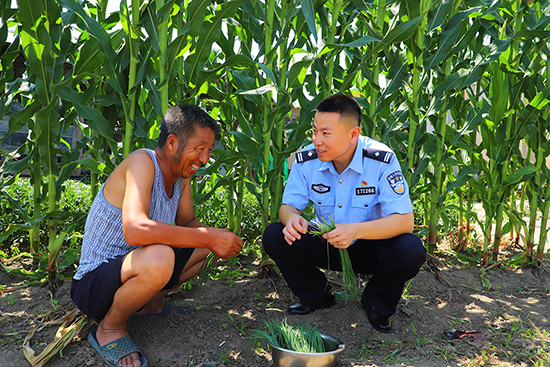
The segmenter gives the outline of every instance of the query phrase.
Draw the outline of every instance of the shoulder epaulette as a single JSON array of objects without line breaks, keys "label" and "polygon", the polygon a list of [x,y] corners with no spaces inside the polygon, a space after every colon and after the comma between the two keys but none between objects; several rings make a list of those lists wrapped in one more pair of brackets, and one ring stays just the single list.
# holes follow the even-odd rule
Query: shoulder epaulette
[{"label": "shoulder epaulette", "polygon": [[318,157],[317,153],[315,149],[309,149],[311,150],[301,151],[297,153],[296,154],[296,162],[299,163],[300,163],[314,159]]},{"label": "shoulder epaulette", "polygon": [[389,163],[394,155],[394,153],[389,151],[381,150],[370,148],[364,148],[363,151],[363,156],[372,159],[382,162],[387,163]]}]

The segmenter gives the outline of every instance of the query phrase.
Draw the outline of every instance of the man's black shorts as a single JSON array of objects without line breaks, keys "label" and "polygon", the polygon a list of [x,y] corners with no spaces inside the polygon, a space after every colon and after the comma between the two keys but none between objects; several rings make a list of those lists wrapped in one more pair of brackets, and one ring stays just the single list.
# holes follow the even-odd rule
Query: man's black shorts
[{"label": "man's black shorts", "polygon": [[[80,310],[82,312],[91,318],[99,320],[103,319],[112,304],[115,293],[122,284],[120,277],[122,264],[126,255],[121,255],[111,259],[105,260],[101,265],[92,271],[84,275],[83,279],[77,280],[73,279],[71,289],[71,297],[73,301]],[[179,277],[195,248],[173,248],[175,255],[175,261],[173,273],[169,281],[163,289],[173,289],[179,282]]]}]

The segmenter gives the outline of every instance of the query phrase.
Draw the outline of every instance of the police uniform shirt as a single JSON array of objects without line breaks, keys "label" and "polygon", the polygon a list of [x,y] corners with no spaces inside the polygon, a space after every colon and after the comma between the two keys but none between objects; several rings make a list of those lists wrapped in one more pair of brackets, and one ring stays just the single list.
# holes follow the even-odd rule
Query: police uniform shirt
[{"label": "police uniform shirt", "polygon": [[359,136],[355,153],[352,160],[348,166],[341,174],[337,173],[331,161],[325,162],[319,161],[313,143],[296,154],[296,161],[293,165],[284,191],[282,203],[292,206],[301,211],[305,209],[309,201],[313,202],[317,221],[323,219],[328,222],[331,214],[335,223],[353,223],[370,221],[396,213],[405,214],[413,211],[410,199],[408,186],[401,171],[401,167],[394,153],[385,145],[375,140],[365,136]]}]

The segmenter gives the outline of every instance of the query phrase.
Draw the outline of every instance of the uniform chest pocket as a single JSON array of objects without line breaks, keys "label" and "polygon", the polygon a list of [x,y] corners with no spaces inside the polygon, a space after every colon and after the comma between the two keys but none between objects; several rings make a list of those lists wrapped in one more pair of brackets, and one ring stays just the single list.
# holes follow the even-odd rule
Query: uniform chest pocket
[{"label": "uniform chest pocket", "polygon": [[332,192],[322,193],[317,193],[313,192],[311,197],[311,201],[313,202],[317,218],[322,218],[328,221],[332,211],[334,207],[335,200],[335,196]]},{"label": "uniform chest pocket", "polygon": [[372,215],[376,203],[374,199],[374,195],[357,195],[352,198],[352,207],[351,214],[352,222],[362,222],[372,220]]}]

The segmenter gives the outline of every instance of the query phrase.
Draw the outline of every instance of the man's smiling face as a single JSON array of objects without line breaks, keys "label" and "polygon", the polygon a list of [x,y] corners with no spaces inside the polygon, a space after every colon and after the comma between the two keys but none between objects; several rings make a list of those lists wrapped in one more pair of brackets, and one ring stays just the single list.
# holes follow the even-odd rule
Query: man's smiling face
[{"label": "man's smiling face", "polygon": [[324,162],[333,161],[334,166],[340,171],[339,168],[346,168],[353,156],[360,129],[351,117],[343,117],[337,112],[318,112],[313,123],[313,127],[312,140],[315,146],[319,159]]},{"label": "man's smiling face", "polygon": [[194,135],[187,139],[187,141],[183,149],[177,151],[173,157],[174,162],[178,165],[178,169],[182,178],[189,178],[196,173],[199,168],[207,163],[210,158],[212,150],[214,146],[215,138],[215,133],[209,128],[197,127]]}]

